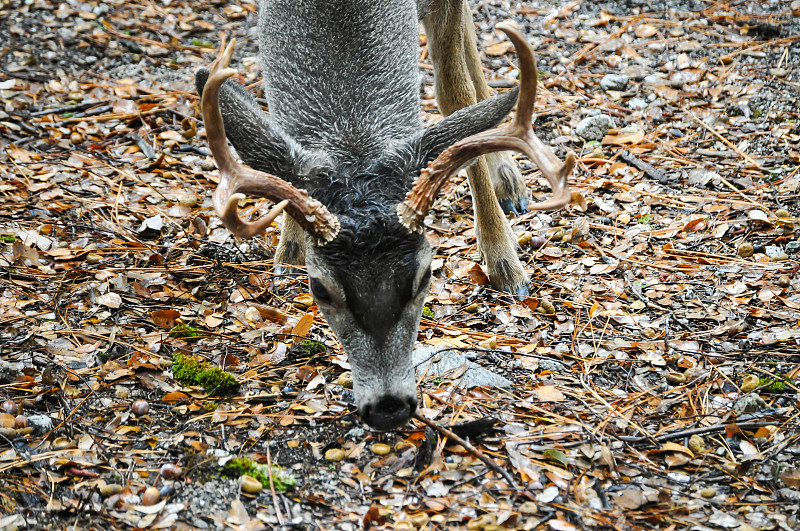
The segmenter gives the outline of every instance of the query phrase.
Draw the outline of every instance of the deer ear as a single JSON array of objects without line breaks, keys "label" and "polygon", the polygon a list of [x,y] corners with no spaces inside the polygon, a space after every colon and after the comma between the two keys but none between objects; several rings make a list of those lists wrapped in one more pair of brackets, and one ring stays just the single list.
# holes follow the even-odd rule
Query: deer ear
[{"label": "deer ear", "polygon": [[426,166],[430,162],[435,159],[448,147],[463,139],[489,129],[500,123],[515,106],[520,88],[516,87],[504,93],[481,101],[468,107],[458,110],[425,130],[420,140],[419,151],[420,157],[418,169]]},{"label": "deer ear", "polygon": [[[249,92],[240,84],[228,78],[221,86],[219,92],[219,103],[227,138],[243,161],[249,166],[257,170],[274,175],[291,182],[298,178],[303,161],[307,158],[300,147],[274,123],[267,116]],[[201,96],[209,75],[209,69],[201,68],[195,74],[196,89]]]}]

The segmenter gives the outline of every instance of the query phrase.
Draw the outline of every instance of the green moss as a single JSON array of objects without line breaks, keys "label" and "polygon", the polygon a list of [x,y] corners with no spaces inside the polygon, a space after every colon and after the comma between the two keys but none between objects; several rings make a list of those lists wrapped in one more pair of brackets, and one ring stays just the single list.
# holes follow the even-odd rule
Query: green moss
[{"label": "green moss", "polygon": [[[259,464],[247,458],[234,458],[224,466],[227,470],[238,475],[248,475],[258,480],[266,488],[270,488],[270,466],[263,464]],[[296,478],[289,472],[280,466],[272,465],[271,470],[272,480],[275,490],[281,492],[286,491],[296,485]]]},{"label": "green moss", "polygon": [[210,395],[223,395],[228,394],[234,391],[238,385],[236,379],[233,375],[213,366],[207,362],[199,360],[187,355],[182,355],[176,353],[173,358],[173,364],[172,369],[174,378],[184,385],[188,386],[199,385]]},{"label": "green moss", "polygon": [[14,235],[8,234],[3,234],[1,235],[0,236],[0,242],[5,243],[13,243],[16,241],[16,237]]},{"label": "green moss", "polygon": [[431,318],[432,318],[436,317],[432,309],[428,306],[424,306],[423,309],[423,316]]},{"label": "green moss", "polygon": [[310,340],[305,340],[300,343],[299,346],[300,349],[309,355],[313,355],[322,354],[326,352],[327,348],[324,343],[316,341]]},{"label": "green moss", "polygon": [[207,48],[213,48],[214,46],[211,42],[198,38],[194,38],[191,42],[192,45]]},{"label": "green moss", "polygon": [[206,401],[201,408],[202,412],[206,413],[215,411],[218,407],[220,405],[216,402],[210,401]]},{"label": "green moss", "polygon": [[759,383],[758,385],[763,391],[771,393],[781,393],[785,391],[787,386],[786,382],[781,376],[777,379],[766,377],[759,379]]},{"label": "green moss", "polygon": [[196,341],[201,337],[201,332],[187,324],[182,324],[175,325],[169,332],[169,336],[176,339],[181,339],[185,341],[190,342]]}]

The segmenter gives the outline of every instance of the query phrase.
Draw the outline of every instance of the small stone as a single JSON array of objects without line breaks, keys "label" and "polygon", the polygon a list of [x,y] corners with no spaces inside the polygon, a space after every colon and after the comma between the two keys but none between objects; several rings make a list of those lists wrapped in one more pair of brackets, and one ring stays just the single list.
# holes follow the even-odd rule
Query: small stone
[{"label": "small stone", "polygon": [[609,68],[618,69],[621,63],[621,57],[616,54],[610,54],[605,59],[606,63]]},{"label": "small stone", "polygon": [[353,385],[352,373],[348,371],[349,372],[344,372],[339,375],[336,381],[337,384],[343,387],[348,389],[352,389]]},{"label": "small stone", "polygon": [[616,74],[607,74],[600,80],[600,85],[602,89],[607,91],[611,90],[616,91],[622,91],[626,89],[629,83],[629,77],[624,75]]},{"label": "small stone", "polygon": [[641,98],[633,98],[628,101],[628,107],[634,111],[639,110],[645,110],[648,106],[648,102]]},{"label": "small stone", "polygon": [[649,24],[641,24],[635,28],[634,35],[635,33],[636,37],[644,39],[645,38],[649,38],[656,35],[657,31],[655,27]]},{"label": "small stone", "polygon": [[787,218],[791,217],[789,212],[788,210],[784,208],[779,208],[775,213],[776,217],[784,219]]},{"label": "small stone", "polygon": [[754,251],[754,248],[752,244],[748,242],[743,242],[745,243],[741,243],[737,249],[737,253],[739,257],[743,258],[747,258],[753,255]]},{"label": "small stone", "polygon": [[191,193],[187,193],[182,195],[179,199],[180,205],[185,206],[191,208],[198,206],[199,202],[199,197],[195,194]]},{"label": "small stone", "polygon": [[759,385],[760,378],[756,375],[746,375],[743,379],[740,389],[743,393],[748,393],[756,389]]},{"label": "small stone", "polygon": [[107,484],[100,487],[99,491],[102,497],[105,498],[109,497],[122,491],[124,487],[120,484],[113,483]]},{"label": "small stone", "polygon": [[754,393],[750,393],[743,396],[736,401],[733,406],[733,410],[738,413],[754,413],[765,409],[769,406],[761,397]]},{"label": "small stone", "polygon": [[700,495],[704,498],[711,498],[715,496],[717,492],[714,488],[710,487],[706,487],[700,490]]},{"label": "small stone", "polygon": [[688,442],[688,446],[691,451],[695,454],[699,454],[704,453],[706,450],[704,439],[699,435],[695,434],[690,437]]},{"label": "small stone", "polygon": [[517,236],[517,240],[520,247],[524,247],[528,245],[531,241],[533,237],[533,233],[529,231],[526,231]]},{"label": "small stone", "polygon": [[576,127],[575,132],[582,138],[587,141],[601,141],[613,124],[612,119],[608,116],[600,114],[595,116],[590,116],[580,121]]},{"label": "small stone", "polygon": [[343,460],[345,457],[345,452],[340,448],[331,448],[326,451],[324,458],[329,461],[337,462]]},{"label": "small stone", "polygon": [[399,469],[396,473],[396,476],[400,478],[404,478],[411,477],[413,474],[413,468],[409,467]]},{"label": "small stone", "polygon": [[787,76],[789,72],[788,70],[784,68],[778,67],[779,68],[774,68],[770,69],[770,75],[780,78],[783,78]]},{"label": "small stone", "polygon": [[376,443],[371,446],[371,451],[377,455],[381,456],[386,455],[391,451],[391,447],[389,445],[382,443]]},{"label": "small stone", "polygon": [[263,488],[262,483],[258,480],[248,475],[242,475],[239,479],[239,484],[242,491],[249,494],[258,494]]},{"label": "small stone", "polygon": [[35,435],[42,435],[48,432],[53,429],[53,423],[52,418],[47,415],[43,414],[37,415],[32,415],[28,417],[28,421],[29,425],[33,427]]}]

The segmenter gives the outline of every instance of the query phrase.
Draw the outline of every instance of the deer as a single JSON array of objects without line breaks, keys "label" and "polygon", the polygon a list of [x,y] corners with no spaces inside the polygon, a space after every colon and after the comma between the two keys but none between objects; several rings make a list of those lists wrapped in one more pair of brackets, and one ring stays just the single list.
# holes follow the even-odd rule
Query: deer
[{"label": "deer", "polygon": [[[437,24],[444,6],[463,16],[471,12],[462,0],[325,0],[260,0],[258,34],[268,116],[244,87],[230,79],[237,71],[228,67],[236,41],[232,40],[210,67],[198,70],[195,77],[208,142],[221,177],[212,201],[220,219],[235,236],[247,238],[264,232],[282,210],[286,215],[275,259],[305,266],[314,301],[341,344],[351,366],[356,407],[363,421],[374,430],[389,430],[405,425],[416,411],[417,399],[412,353],[431,280],[432,249],[425,234],[425,217],[449,179],[467,166],[476,217],[476,229],[480,250],[489,265],[489,278],[499,288],[519,294],[528,281],[516,255],[515,240],[493,188],[490,166],[511,165],[508,151],[524,152],[539,168],[553,190],[552,197],[529,206],[538,210],[560,209],[571,200],[567,180],[576,161],[571,151],[563,162],[535,135],[531,124],[539,77],[533,51],[520,32],[507,22],[497,25],[515,45],[520,65],[520,86],[493,97],[475,92],[472,78],[467,96],[450,97],[454,87],[448,87],[447,41],[475,46],[474,30],[460,25],[449,38]],[[436,86],[451,113],[427,128],[422,128],[418,47],[420,18],[429,31],[436,76],[445,79]],[[248,195],[279,203],[267,215],[253,221],[242,219],[238,203]],[[517,104],[516,116],[509,125],[497,127]],[[230,152],[230,141],[242,163]],[[476,157],[495,157],[489,163]]]}]

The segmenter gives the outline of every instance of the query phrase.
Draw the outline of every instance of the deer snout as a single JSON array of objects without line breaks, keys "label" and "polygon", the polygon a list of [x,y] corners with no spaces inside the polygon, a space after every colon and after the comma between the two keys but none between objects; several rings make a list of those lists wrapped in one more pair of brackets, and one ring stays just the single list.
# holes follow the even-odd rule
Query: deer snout
[{"label": "deer snout", "polygon": [[415,397],[401,397],[390,395],[383,395],[376,402],[366,404],[360,409],[360,413],[363,420],[371,427],[378,430],[388,430],[400,427],[406,424],[411,418],[417,407],[417,401]]}]

